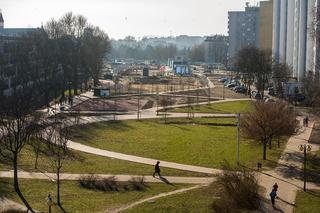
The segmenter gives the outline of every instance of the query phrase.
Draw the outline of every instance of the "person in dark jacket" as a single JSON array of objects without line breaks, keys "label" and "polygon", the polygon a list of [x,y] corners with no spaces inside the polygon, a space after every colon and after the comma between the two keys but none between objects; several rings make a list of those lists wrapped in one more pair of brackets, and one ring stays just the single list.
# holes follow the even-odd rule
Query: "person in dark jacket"
[{"label": "person in dark jacket", "polygon": [[160,172],[160,165],[159,167],[160,161],[157,161],[156,165],[155,166],[155,170],[153,174],[153,177],[155,177],[155,174],[158,174],[159,177],[161,177]]},{"label": "person in dark jacket", "polygon": [[277,197],[277,193],[275,189],[272,189],[272,192],[269,194],[271,199],[272,206],[274,207],[275,203],[275,198]]}]

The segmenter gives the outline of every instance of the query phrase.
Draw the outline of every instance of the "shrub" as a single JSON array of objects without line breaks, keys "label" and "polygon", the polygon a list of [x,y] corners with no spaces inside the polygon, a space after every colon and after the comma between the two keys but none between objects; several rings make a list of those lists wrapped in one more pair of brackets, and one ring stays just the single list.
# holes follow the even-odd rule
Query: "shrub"
[{"label": "shrub", "polygon": [[106,178],[100,178],[94,175],[90,175],[88,176],[84,176],[79,179],[80,186],[84,188],[95,190],[104,191],[143,191],[146,187],[146,185],[144,181],[144,177],[134,177],[128,182],[123,182],[119,183],[114,176]]},{"label": "shrub", "polygon": [[141,191],[145,190],[146,186],[144,179],[144,177],[132,177],[130,181],[129,182],[131,187],[129,189],[131,188],[131,190],[136,191]]},{"label": "shrub", "polygon": [[259,209],[260,205],[259,187],[258,182],[253,173],[243,168],[239,170],[231,167],[227,162],[223,167],[224,171],[218,178],[218,184],[222,186],[221,200],[216,201],[213,205],[213,207],[216,212],[237,212],[242,210],[240,209],[251,210],[255,210]]},{"label": "shrub", "polygon": [[88,176],[84,176],[79,179],[79,182],[82,187],[89,189],[104,191],[118,191],[118,184],[115,177],[114,176],[102,179],[94,175],[90,175]]}]

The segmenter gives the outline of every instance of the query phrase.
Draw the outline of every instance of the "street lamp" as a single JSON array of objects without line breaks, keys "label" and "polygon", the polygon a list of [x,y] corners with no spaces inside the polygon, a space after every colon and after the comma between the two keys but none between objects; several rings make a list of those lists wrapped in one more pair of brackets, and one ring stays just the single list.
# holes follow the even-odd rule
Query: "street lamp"
[{"label": "street lamp", "polygon": [[51,213],[51,209],[52,201],[51,195],[49,192],[47,199],[48,208],[48,212]]},{"label": "street lamp", "polygon": [[304,163],[303,167],[304,177],[304,186],[303,188],[305,192],[306,190],[306,169],[307,151],[309,151],[307,152],[311,151],[312,147],[311,145],[304,144],[300,144],[302,145],[299,145],[299,150],[304,152]]}]

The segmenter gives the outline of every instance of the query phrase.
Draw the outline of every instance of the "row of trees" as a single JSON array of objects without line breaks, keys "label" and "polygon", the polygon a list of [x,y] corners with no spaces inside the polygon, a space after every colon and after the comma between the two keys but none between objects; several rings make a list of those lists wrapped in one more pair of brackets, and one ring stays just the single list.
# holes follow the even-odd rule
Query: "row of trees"
[{"label": "row of trees", "polygon": [[[48,104],[52,98],[65,95],[67,88],[70,96],[73,89],[76,94],[79,89],[87,86],[89,79],[93,78],[97,85],[104,56],[110,49],[110,43],[107,35],[97,27],[90,25],[83,16],[68,13],[58,20],[51,20],[42,28],[10,42],[7,50],[0,58],[0,77],[11,76],[12,82],[14,82],[12,95],[8,96],[2,95],[0,105],[0,160],[12,166],[14,175],[13,182],[14,189],[29,211],[34,212],[20,190],[18,173],[20,153],[29,145],[33,148],[37,155],[42,152],[51,159],[53,169],[57,176],[57,205],[61,206],[60,197],[60,173],[64,160],[75,157],[68,150],[67,145],[68,129],[66,119],[59,118],[50,119],[37,110],[39,105]],[[14,73],[7,73],[11,63],[14,67]],[[37,158],[34,166],[37,167]]]},{"label": "row of trees", "polygon": [[180,52],[175,45],[171,45],[163,46],[162,45],[154,46],[149,45],[145,48],[140,47],[140,46],[120,45],[119,47],[113,47],[111,51],[111,57],[116,58],[131,58],[143,60],[148,60],[167,61],[169,57],[170,58],[174,57],[175,56]]},{"label": "row of trees", "polygon": [[[3,57],[9,60],[0,60],[1,76],[5,73],[10,72],[5,69],[6,64],[13,64],[16,70],[14,78],[14,91],[24,84],[36,84],[38,90],[42,91],[45,105],[48,105],[52,97],[64,96],[65,90],[69,90],[69,95],[72,94],[72,88],[77,95],[77,91],[84,88],[87,89],[89,80],[93,78],[95,86],[100,82],[98,81],[105,56],[110,50],[110,42],[107,34],[98,27],[91,25],[83,15],[75,15],[71,11],[58,20],[53,19],[40,29],[31,32],[9,43],[9,51],[1,53]],[[5,57],[5,55],[10,55],[9,57]]]},{"label": "row of trees", "polygon": [[26,149],[26,146],[32,147],[36,157],[35,160],[35,168],[37,168],[37,163],[39,154],[42,153],[50,159],[52,171],[56,173],[57,193],[57,205],[61,207],[60,196],[60,175],[63,164],[66,160],[75,158],[75,156],[69,151],[67,146],[68,130],[67,126],[68,123],[66,118],[59,118],[56,116],[52,119],[47,118],[43,113],[36,111],[36,107],[33,102],[37,100],[37,96],[39,92],[33,92],[34,86],[23,87],[24,93],[16,93],[11,96],[4,97],[0,105],[0,161],[11,166],[13,170],[13,186],[15,191],[28,209],[32,212],[34,212],[30,205],[23,195],[20,189],[18,172],[20,167],[19,161],[21,153]]},{"label": "row of trees", "polygon": [[288,81],[292,73],[292,69],[286,64],[280,63],[276,63],[272,57],[271,51],[265,50],[261,50],[257,48],[252,46],[248,46],[240,50],[237,54],[235,58],[235,66],[238,72],[241,74],[243,83],[245,84],[248,89],[248,94],[251,95],[251,88],[254,84],[260,94],[263,96],[270,79],[272,79],[275,86],[276,92],[278,94],[281,96],[283,91],[282,83]]},{"label": "row of trees", "polygon": [[123,44],[117,47],[113,45],[111,52],[111,57],[116,58],[133,58],[143,60],[154,60],[166,62],[168,58],[172,58],[177,55],[181,55],[188,58],[193,61],[201,62],[205,61],[205,49],[204,44],[198,45],[193,46],[195,47],[190,48],[178,49],[175,45],[171,44],[167,45],[160,45],[154,46],[148,45],[147,47],[135,46],[125,45]]}]

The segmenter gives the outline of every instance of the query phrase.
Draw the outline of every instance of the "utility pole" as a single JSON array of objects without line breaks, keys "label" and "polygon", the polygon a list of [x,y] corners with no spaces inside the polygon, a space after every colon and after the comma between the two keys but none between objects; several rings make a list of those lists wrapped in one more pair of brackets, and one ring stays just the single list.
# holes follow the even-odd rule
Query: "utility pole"
[{"label": "utility pole", "polygon": [[237,163],[239,166],[240,162],[239,150],[240,146],[240,112],[237,116],[237,146],[236,157]]},{"label": "utility pole", "polygon": [[138,95],[138,107],[137,116],[137,120],[140,120],[141,117],[140,112],[140,100],[141,96],[140,98],[141,94],[141,81],[140,83],[139,88],[138,92],[139,90]]},{"label": "utility pole", "polygon": [[158,117],[159,113],[159,111],[158,113],[159,107],[159,88],[157,84],[156,89],[156,112]]}]

